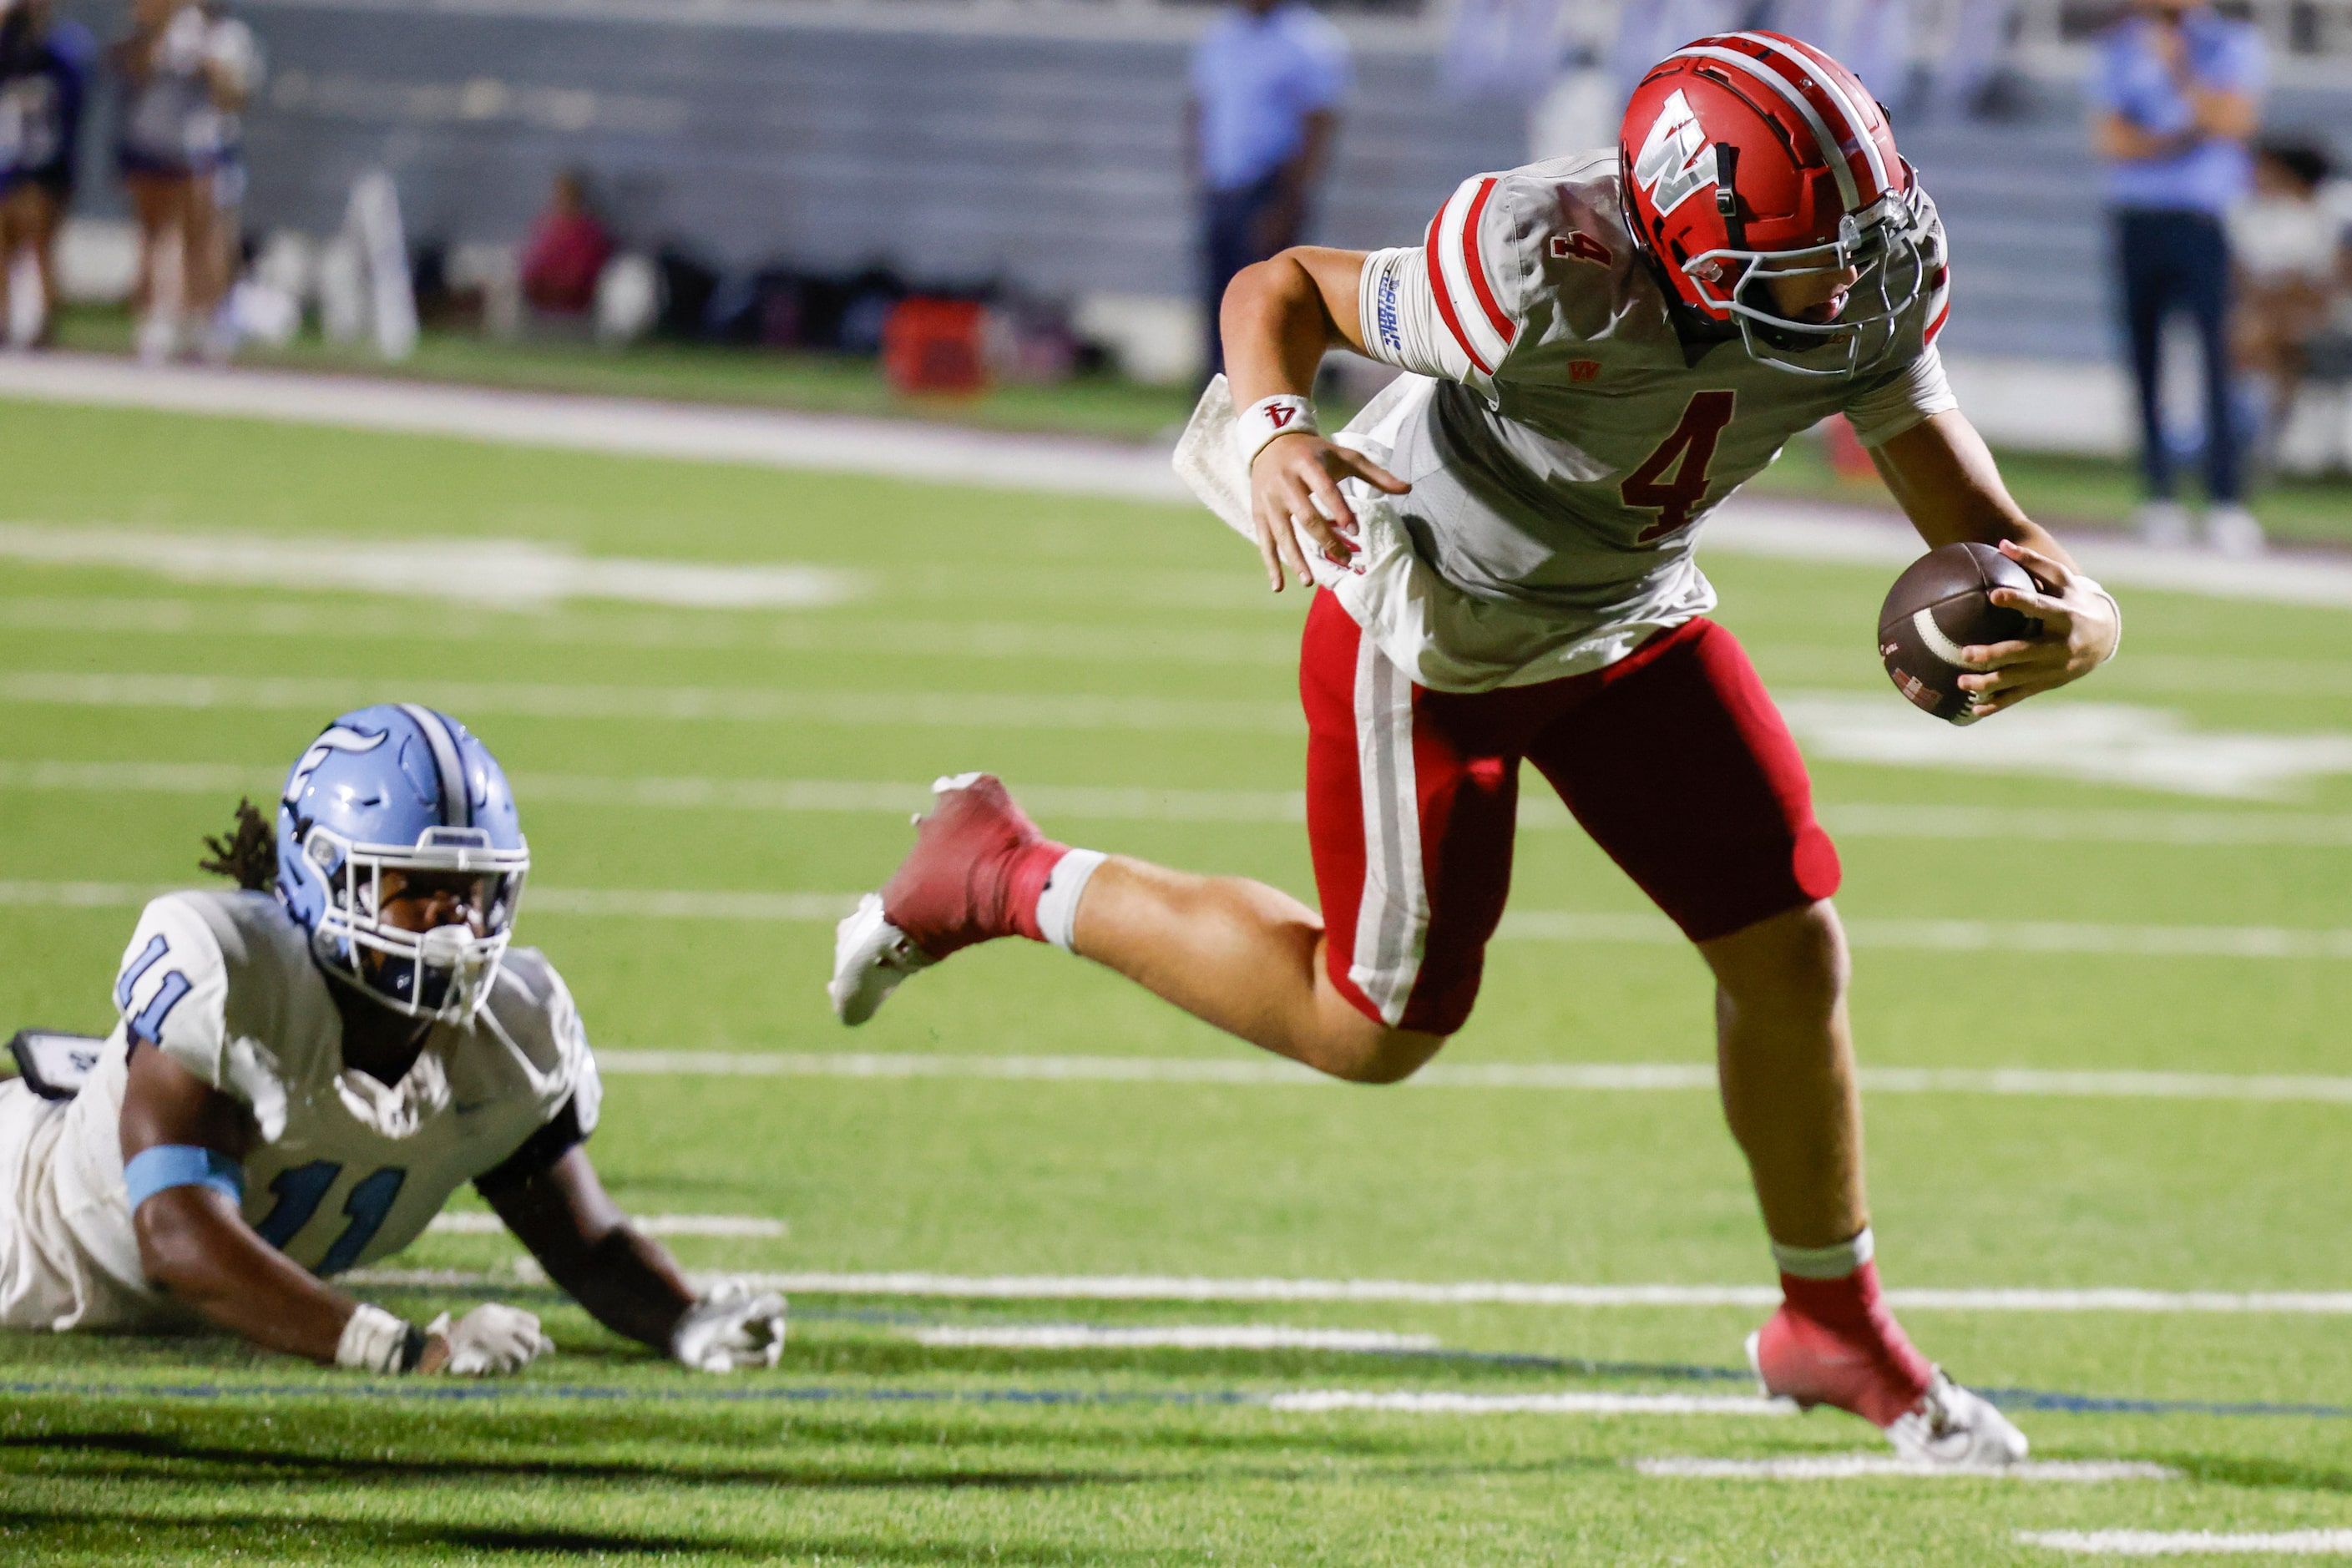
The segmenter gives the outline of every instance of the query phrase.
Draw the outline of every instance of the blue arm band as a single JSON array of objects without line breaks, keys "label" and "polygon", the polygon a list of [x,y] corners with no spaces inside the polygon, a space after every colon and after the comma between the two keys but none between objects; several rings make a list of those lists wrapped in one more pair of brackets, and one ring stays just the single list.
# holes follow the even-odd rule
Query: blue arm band
[{"label": "blue arm band", "polygon": [[147,1199],[166,1189],[185,1186],[199,1186],[210,1189],[236,1205],[242,1204],[244,1183],[241,1166],[216,1151],[192,1145],[162,1145],[146,1149],[125,1163],[124,1174],[131,1210],[135,1214]]}]

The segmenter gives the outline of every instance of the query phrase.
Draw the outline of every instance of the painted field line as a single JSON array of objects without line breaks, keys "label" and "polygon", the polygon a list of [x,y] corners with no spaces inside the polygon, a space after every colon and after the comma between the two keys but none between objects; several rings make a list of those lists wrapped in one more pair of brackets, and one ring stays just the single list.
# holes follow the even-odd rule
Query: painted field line
[{"label": "painted field line", "polygon": [[[1337,1081],[1297,1064],[1269,1057],[1180,1058],[1057,1056],[975,1056],[910,1053],[810,1053],[607,1049],[596,1052],[600,1070],[607,1076],[835,1078],[859,1079],[970,1079],[1030,1081],[1189,1083],[1224,1086],[1318,1087]],[[2031,1098],[2149,1099],[2352,1103],[2352,1077],[1998,1068],[1863,1068],[1859,1076],[1864,1090],[1881,1094],[1975,1094]],[[1713,1066],[1695,1063],[1447,1063],[1440,1060],[1405,1080],[1399,1088],[1569,1091],[1714,1091],[1718,1081]]]},{"label": "painted field line", "polygon": [[0,396],[271,420],[620,455],[877,475],[963,486],[1081,494],[1191,505],[1192,500],[1160,450],[1076,438],[1017,435],[916,423],[614,398],[507,392],[475,387],[247,369],[193,371],[86,355],[12,356],[0,363]]},{"label": "painted field line", "polygon": [[[647,1235],[778,1238],[788,1235],[788,1223],[779,1219],[739,1215],[635,1214],[629,1216],[633,1227]],[[444,1234],[506,1236],[509,1232],[505,1223],[496,1215],[471,1211],[446,1211],[435,1216],[427,1226],[430,1232]]]},{"label": "painted field line", "polygon": [[[2284,846],[2297,847],[2352,847],[2352,816],[2299,813],[2052,810],[1851,803],[1819,805],[1822,822],[1841,837],[2149,844],[2188,847]],[[931,793],[919,781],[589,775],[521,773],[509,775],[525,801],[635,808],[899,816],[929,807]],[[1303,791],[1023,784],[1017,793],[1032,815],[1049,819],[1304,823],[1306,813]],[[84,763],[40,760],[0,762],[0,791],[184,795],[252,793],[275,787],[282,776],[277,769],[195,763]],[[1547,795],[1531,792],[1522,797],[1517,824],[1524,830],[1568,830],[1576,826],[1562,805]]]},{"label": "painted field line", "polygon": [[2207,1531],[2160,1531],[2135,1530],[2019,1531],[2019,1541],[2074,1554],[2135,1557],[2278,1554],[2283,1555],[2352,1556],[2352,1528],[2254,1533],[2225,1533]]},{"label": "painted field line", "polygon": [[577,597],[712,609],[755,610],[824,607],[861,597],[868,591],[865,574],[811,565],[751,563],[719,564],[590,556],[537,541],[408,537],[393,540],[295,535],[222,534],[94,525],[57,525],[0,521],[0,558],[48,565],[141,570],[186,582],[433,597],[514,608],[546,607]]},{"label": "painted field line", "polygon": [[[1171,468],[1165,448],[783,411],[700,406],[263,370],[195,371],[89,355],[58,354],[0,359],[0,396],[72,404],[136,407],[565,448],[588,452],[869,474],[962,486],[1073,493],[1197,507]],[[2200,552],[2157,550],[2105,536],[2072,534],[2067,541],[2090,571],[2110,585],[2337,608],[2352,607],[2352,564],[2328,553],[2281,552],[2242,562]],[[1739,496],[1706,521],[1706,551],[1900,568],[1921,552],[1919,538],[1891,509],[1829,508],[1819,502]]]},{"label": "painted field line", "polygon": [[1578,1392],[1533,1394],[1484,1394],[1445,1392],[1317,1390],[1275,1394],[1265,1401],[1269,1408],[1281,1413],[1309,1414],[1360,1411],[1434,1415],[1506,1415],[1784,1416],[1797,1414],[1793,1402],[1753,1396]]},{"label": "painted field line", "polygon": [[1294,704],[1276,701],[1169,699],[1086,694],[1002,694],[983,692],[782,691],[771,689],[288,678],[196,677],[165,674],[102,676],[36,672],[0,676],[0,702],[79,707],[334,713],[376,701],[418,701],[462,715],[635,721],[823,723],[845,726],[1220,732],[1294,734],[1305,727]]},{"label": "painted field line", "polygon": [[1436,1335],[1362,1330],[1307,1328],[1271,1324],[1181,1325],[1129,1327],[1071,1324],[945,1326],[908,1330],[907,1337],[929,1347],[1057,1350],[1143,1349],[1223,1350],[1297,1350],[1379,1352],[1434,1351],[1442,1347]]},{"label": "painted field line", "polygon": [[[1769,1285],[1586,1285],[1504,1281],[1425,1282],[1395,1280],[1165,1276],[961,1276],[919,1272],[856,1273],[799,1271],[746,1275],[762,1288],[808,1294],[1012,1300],[1129,1300],[1211,1302],[1397,1302],[1440,1305],[1509,1305],[1569,1308],[1769,1308],[1780,1303],[1780,1290]],[[1886,1296],[1896,1308],[1998,1312],[2115,1312],[2153,1314],[2223,1314],[2352,1315],[2352,1292],[2247,1293],[2102,1289],[1893,1289]]]},{"label": "painted field line", "polygon": [[[1889,920],[1861,918],[1846,921],[1848,939],[1856,949],[1949,952],[2004,952],[2029,954],[2084,953],[2135,957],[2308,960],[2352,960],[2352,928],[2317,929],[2258,926],[2172,926],[2063,922]],[[532,888],[525,910],[541,915],[814,923],[835,922],[856,906],[856,893]],[[1650,914],[1526,910],[1505,915],[1497,940],[1681,946],[1685,940],[1670,922]],[[135,907],[169,887],[130,882],[0,881],[0,907]]]},{"label": "painted field line", "polygon": [[2153,1462],[2120,1460],[2027,1460],[2011,1465],[1945,1466],[1879,1453],[1852,1453],[1754,1459],[1668,1457],[1637,1458],[1628,1462],[1639,1473],[1651,1477],[1804,1481],[1902,1478],[2095,1484],[2129,1480],[2171,1481],[2182,1479],[2179,1470]]},{"label": "painted field line", "polygon": [[[1299,654],[1297,633],[948,618],[878,618],[866,612],[851,616],[716,616],[613,610],[488,615],[475,607],[435,616],[420,626],[420,606],[274,602],[228,606],[180,598],[24,595],[0,598],[0,627],[78,633],[190,635],[215,642],[226,638],[310,639],[328,633],[341,640],[505,642],[541,647],[737,649],[970,659],[1016,659],[1294,668]],[[2283,684],[2275,680],[2251,689],[2278,692]]]}]

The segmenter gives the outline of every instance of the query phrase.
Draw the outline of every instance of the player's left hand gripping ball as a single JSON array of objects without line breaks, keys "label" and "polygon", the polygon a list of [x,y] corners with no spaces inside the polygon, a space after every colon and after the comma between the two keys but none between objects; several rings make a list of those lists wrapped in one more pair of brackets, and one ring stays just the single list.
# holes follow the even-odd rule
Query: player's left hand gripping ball
[{"label": "player's left hand gripping ball", "polygon": [[672,1357],[689,1369],[715,1373],[777,1365],[786,1334],[786,1302],[774,1291],[756,1291],[742,1280],[728,1279],[716,1283],[681,1319],[671,1338]]}]

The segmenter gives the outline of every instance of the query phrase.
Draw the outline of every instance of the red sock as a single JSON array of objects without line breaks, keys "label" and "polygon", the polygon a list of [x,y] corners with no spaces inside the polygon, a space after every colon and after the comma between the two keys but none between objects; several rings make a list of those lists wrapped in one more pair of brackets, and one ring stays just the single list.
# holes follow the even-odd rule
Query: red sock
[{"label": "red sock", "polygon": [[1039,900],[1056,864],[1069,852],[1067,846],[1042,837],[1016,851],[1003,880],[1006,902],[1003,913],[1003,927],[1018,935],[1040,942],[1048,941],[1040,927],[1037,916]]},{"label": "red sock", "polygon": [[1848,1276],[1831,1279],[1805,1279],[1784,1272],[1780,1276],[1788,1308],[1868,1352],[1888,1372],[1902,1394],[1900,1406],[1884,1413],[1865,1411],[1864,1415],[1882,1426],[1911,1407],[1932,1383],[1934,1366],[1916,1351],[1883,1300],[1874,1261],[1866,1261]]}]

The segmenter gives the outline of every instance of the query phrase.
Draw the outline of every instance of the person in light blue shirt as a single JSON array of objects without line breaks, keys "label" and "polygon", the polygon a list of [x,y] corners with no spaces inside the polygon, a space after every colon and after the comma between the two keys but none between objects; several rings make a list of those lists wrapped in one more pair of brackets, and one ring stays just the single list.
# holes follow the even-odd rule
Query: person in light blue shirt
[{"label": "person in light blue shirt", "polygon": [[2205,376],[2205,453],[2208,539],[2217,549],[2247,554],[2262,548],[2262,529],[2242,504],[2239,433],[2234,417],[2228,340],[2231,263],[2223,216],[2250,188],[2248,142],[2256,127],[2256,100],[2264,79],[2261,43],[2252,26],[2222,17],[2200,0],[2137,0],[2133,13],[2104,37],[2091,86],[2094,142],[2105,162],[2104,194],[2112,216],[2116,273],[2138,396],[2147,500],[2138,517],[2141,532],[2154,543],[2187,542],[2188,515],[2177,500],[2160,403],[2162,328],[2174,311],[2187,312],[2199,330]]},{"label": "person in light blue shirt", "polygon": [[1352,79],[1349,47],[1338,29],[1299,0],[1240,0],[1219,16],[1193,50],[1186,126],[1189,170],[1200,200],[1208,374],[1223,368],[1218,313],[1226,286],[1241,269],[1298,243],[1339,129],[1339,107]]}]

